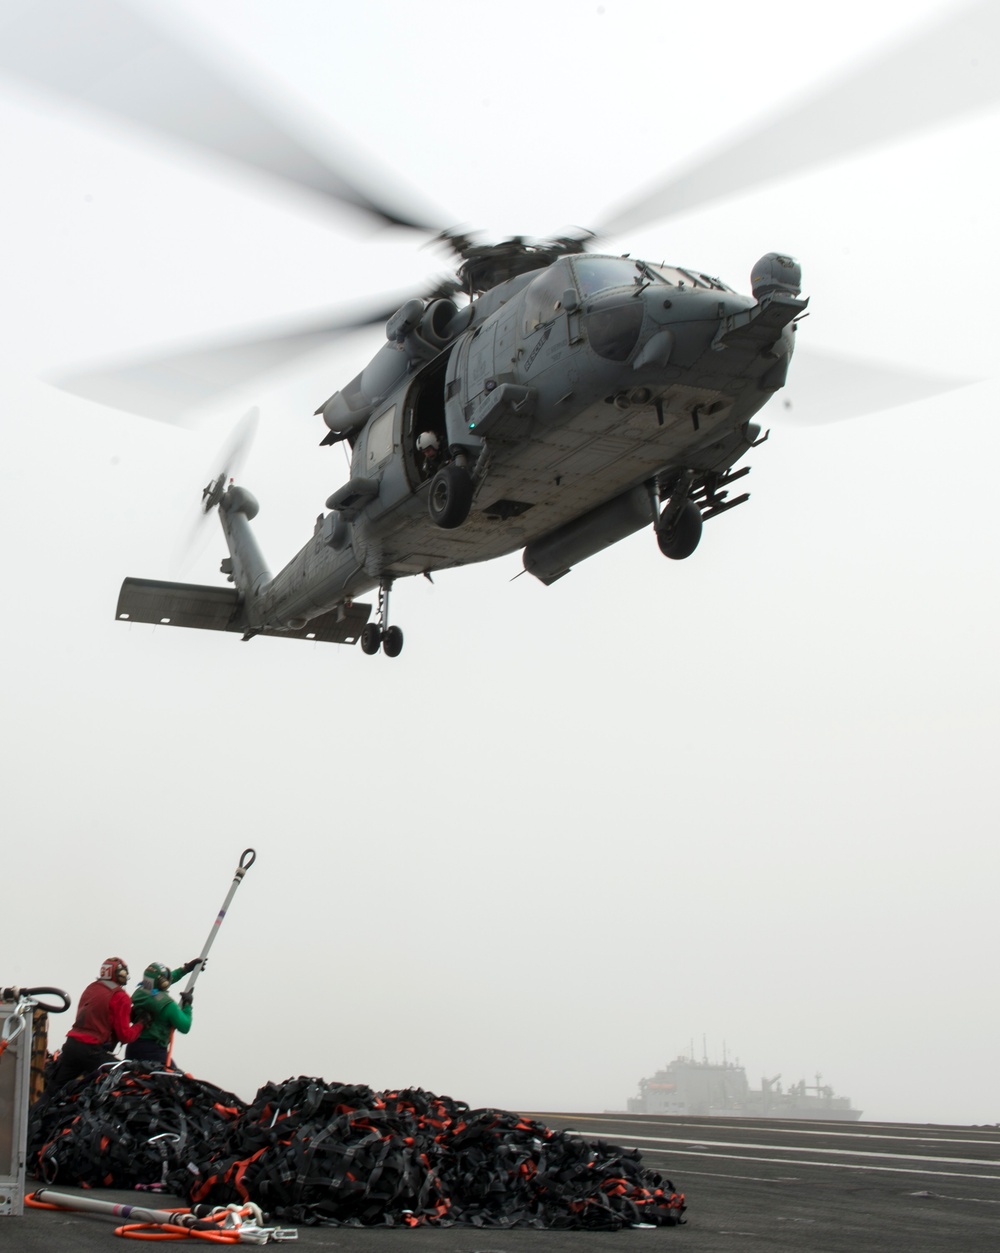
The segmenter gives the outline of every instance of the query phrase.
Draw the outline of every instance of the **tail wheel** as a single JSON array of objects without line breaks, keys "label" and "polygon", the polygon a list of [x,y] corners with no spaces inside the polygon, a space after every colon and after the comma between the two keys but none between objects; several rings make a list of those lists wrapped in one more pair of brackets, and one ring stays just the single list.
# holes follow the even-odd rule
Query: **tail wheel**
[{"label": "tail wheel", "polygon": [[701,537],[703,523],[700,509],[692,501],[686,501],[672,526],[668,528],[658,524],[656,528],[658,546],[666,557],[676,560],[684,559],[690,556],[697,547]]},{"label": "tail wheel", "polygon": [[431,519],[437,526],[447,529],[458,528],[466,519],[470,511],[473,497],[473,480],[466,470],[454,464],[449,464],[438,470],[431,482],[428,497],[428,509]]}]

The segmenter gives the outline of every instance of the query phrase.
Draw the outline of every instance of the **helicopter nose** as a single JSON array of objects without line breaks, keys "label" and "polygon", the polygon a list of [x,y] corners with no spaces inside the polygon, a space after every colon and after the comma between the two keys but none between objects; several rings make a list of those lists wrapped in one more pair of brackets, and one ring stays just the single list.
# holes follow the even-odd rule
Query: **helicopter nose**
[{"label": "helicopter nose", "polygon": [[658,372],[671,365],[689,364],[710,347],[726,320],[735,315],[746,314],[758,304],[752,297],[744,296],[726,289],[689,288],[652,286],[643,291],[643,302],[646,315],[645,331],[632,362],[633,372]]}]

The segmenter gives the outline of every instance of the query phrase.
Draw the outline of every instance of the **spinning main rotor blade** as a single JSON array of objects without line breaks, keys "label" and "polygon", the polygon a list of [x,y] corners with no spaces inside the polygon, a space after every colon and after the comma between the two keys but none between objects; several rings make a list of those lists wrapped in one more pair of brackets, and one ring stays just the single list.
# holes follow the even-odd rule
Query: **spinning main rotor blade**
[{"label": "spinning main rotor blade", "polygon": [[1000,8],[994,0],[982,0],[953,13],[944,22],[928,27],[820,93],[806,97],[774,119],[745,134],[682,173],[670,177],[618,211],[598,228],[601,235],[613,236],[811,168],[958,117],[1000,102],[1000,77],[995,66],[1000,39]]},{"label": "spinning main rotor blade", "polygon": [[799,426],[826,424],[856,418],[943,395],[969,385],[976,380],[925,374],[843,354],[836,354],[797,344],[786,387],[762,413],[761,420],[766,424],[772,414],[780,415],[784,406],[789,421]]},{"label": "spinning main rotor blade", "polygon": [[384,323],[412,292],[353,316],[319,315],[316,320],[287,330],[269,330],[244,338],[234,337],[201,346],[156,353],[94,368],[54,376],[46,380],[63,390],[108,406],[176,425],[186,425],[188,411],[214,401],[230,389],[319,348],[328,347],[334,335]]},{"label": "spinning main rotor blade", "polygon": [[[227,83],[213,66],[119,0],[3,0],[0,4],[0,71],[158,133],[191,144],[359,210],[382,223],[426,230],[439,229],[404,204],[414,199],[409,193],[376,195],[297,138],[280,121],[233,84]],[[386,188],[390,180],[380,175],[378,182]]]}]

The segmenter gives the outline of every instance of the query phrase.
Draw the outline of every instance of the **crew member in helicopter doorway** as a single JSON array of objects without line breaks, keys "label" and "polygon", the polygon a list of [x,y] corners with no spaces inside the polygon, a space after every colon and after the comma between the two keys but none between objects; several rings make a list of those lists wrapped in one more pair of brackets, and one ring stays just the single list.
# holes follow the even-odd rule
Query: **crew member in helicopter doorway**
[{"label": "crew member in helicopter doorway", "polygon": [[435,432],[429,430],[421,433],[418,438],[416,446],[420,461],[421,472],[425,478],[431,477],[441,464],[439,439]]}]

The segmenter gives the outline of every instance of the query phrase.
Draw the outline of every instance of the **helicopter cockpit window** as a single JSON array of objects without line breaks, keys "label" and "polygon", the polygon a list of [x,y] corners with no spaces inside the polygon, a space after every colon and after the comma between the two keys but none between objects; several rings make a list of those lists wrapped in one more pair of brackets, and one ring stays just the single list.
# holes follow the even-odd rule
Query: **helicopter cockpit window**
[{"label": "helicopter cockpit window", "polygon": [[616,362],[623,362],[627,359],[637,344],[642,327],[644,308],[642,302],[620,295],[595,302],[594,306],[588,306],[582,321],[590,346],[597,355]]},{"label": "helicopter cockpit window", "polygon": [[368,431],[366,458],[366,469],[369,473],[390,456],[393,449],[393,428],[396,409],[391,405],[385,412],[377,417],[371,424]]},{"label": "helicopter cockpit window", "polygon": [[606,290],[621,287],[634,287],[642,277],[636,262],[628,258],[600,257],[583,256],[575,258],[574,267],[578,285],[584,299]]},{"label": "helicopter cockpit window", "polygon": [[539,327],[552,322],[561,309],[562,298],[567,288],[572,287],[572,280],[564,264],[557,260],[531,282],[525,292],[524,303],[524,334],[530,334]]}]

